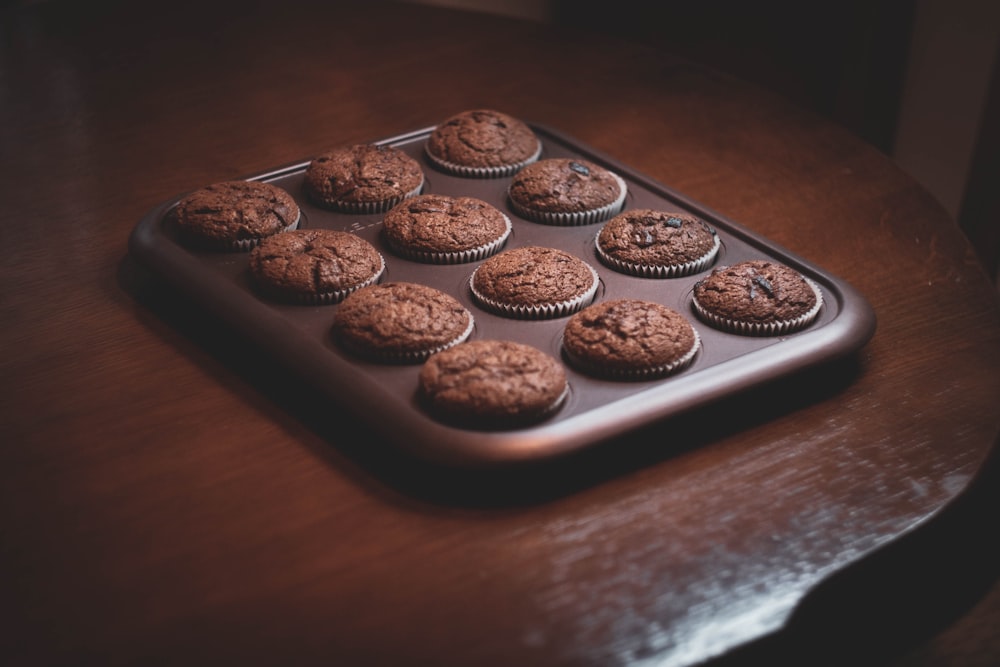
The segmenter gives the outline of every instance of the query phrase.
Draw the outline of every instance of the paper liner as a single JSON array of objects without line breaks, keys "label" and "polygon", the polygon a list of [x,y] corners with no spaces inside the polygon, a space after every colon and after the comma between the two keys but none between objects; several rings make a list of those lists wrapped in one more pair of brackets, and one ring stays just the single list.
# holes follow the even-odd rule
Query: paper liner
[{"label": "paper liner", "polygon": [[372,202],[352,202],[339,200],[324,202],[319,202],[321,206],[324,206],[332,210],[349,213],[362,214],[374,214],[386,212],[403,201],[419,194],[422,190],[425,184],[426,180],[422,174],[420,184],[413,190],[403,195],[384,200]]},{"label": "paper liner", "polygon": [[654,265],[633,263],[623,261],[606,254],[599,244],[600,231],[595,238],[595,246],[597,254],[602,263],[619,272],[631,275],[649,278],[667,278],[680,277],[703,271],[709,265],[714,261],[721,246],[721,241],[717,233],[713,233],[714,245],[705,255],[700,258],[682,264],[666,265]]},{"label": "paper liner", "polygon": [[497,252],[508,239],[512,231],[512,224],[508,216],[504,215],[506,229],[499,238],[487,244],[468,250],[449,252],[437,252],[411,249],[397,243],[386,236],[386,241],[396,254],[405,258],[429,264],[459,264],[477,261],[491,256]]},{"label": "paper liner", "polygon": [[477,167],[462,165],[446,161],[432,154],[425,143],[424,152],[430,162],[444,171],[456,175],[468,178],[498,178],[512,175],[525,166],[538,160],[542,151],[542,143],[538,139],[538,146],[533,155],[522,161],[514,164],[488,167]]},{"label": "paper liner", "polygon": [[548,406],[541,409],[526,412],[518,416],[509,418],[513,424],[524,425],[524,424],[537,422],[548,418],[557,412],[565,402],[569,394],[570,389],[567,381],[561,394]]},{"label": "paper liner", "polygon": [[474,329],[475,321],[471,312],[466,311],[469,317],[469,323],[465,330],[455,338],[447,342],[434,347],[421,350],[413,350],[405,351],[388,349],[384,350],[359,346],[351,342],[338,337],[339,342],[343,348],[355,355],[378,363],[393,364],[412,364],[421,363],[433,354],[450,348],[468,339]]},{"label": "paper liner", "polygon": [[627,186],[624,180],[616,174],[612,173],[613,177],[619,185],[620,194],[615,201],[605,206],[587,211],[565,212],[551,212],[534,210],[523,206],[509,196],[509,188],[507,199],[513,211],[520,216],[532,221],[555,226],[581,226],[605,221],[620,211],[627,195]]},{"label": "paper liner", "polygon": [[692,306],[699,318],[717,329],[746,336],[776,336],[794,332],[805,327],[815,319],[823,305],[823,298],[819,286],[812,280],[803,276],[803,278],[816,295],[816,303],[808,312],[795,319],[763,323],[759,322],[745,322],[719,316],[707,311],[698,303],[696,298],[692,298]]},{"label": "paper liner", "polygon": [[532,320],[552,319],[573,314],[591,301],[595,295],[599,285],[599,277],[595,269],[588,264],[587,267],[591,272],[593,279],[591,286],[579,296],[571,300],[554,303],[528,304],[510,304],[486,297],[479,292],[474,285],[476,272],[470,277],[469,284],[470,289],[477,302],[486,309],[503,316],[515,319]]},{"label": "paper liner", "polygon": [[694,342],[691,349],[678,359],[669,363],[643,368],[628,368],[612,367],[578,357],[563,345],[563,353],[573,366],[586,373],[596,377],[617,380],[637,381],[660,378],[676,372],[691,364],[701,347],[701,340],[697,330],[692,327]]}]

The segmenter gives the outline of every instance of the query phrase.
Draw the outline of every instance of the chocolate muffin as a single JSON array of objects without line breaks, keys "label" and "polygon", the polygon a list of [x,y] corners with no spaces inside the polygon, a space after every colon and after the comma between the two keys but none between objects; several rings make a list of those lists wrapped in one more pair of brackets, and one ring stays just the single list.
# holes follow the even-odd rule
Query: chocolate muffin
[{"label": "chocolate muffin", "polygon": [[260,181],[225,181],[199,189],[182,199],[171,212],[170,218],[175,225],[181,241],[191,246],[230,251],[248,251],[262,239],[296,227],[300,219],[300,209],[290,194],[278,186]]},{"label": "chocolate muffin", "polygon": [[554,413],[568,395],[568,384],[564,368],[556,359],[536,348],[519,342],[499,340],[475,340],[469,341],[433,355],[424,363],[419,375],[419,394],[428,411],[440,418],[473,427],[494,428],[514,427],[538,421]]},{"label": "chocolate muffin", "polygon": [[529,220],[554,225],[582,225],[604,221],[620,210],[627,192],[626,184],[618,175],[591,162],[582,159],[552,158],[531,163],[515,174],[508,191],[510,204],[515,213]]},{"label": "chocolate muffin", "polygon": [[768,260],[752,260],[714,269],[706,278],[695,284],[693,292],[693,307],[699,317],[715,328],[744,335],[778,335],[798,330],[810,324],[816,317],[822,306],[822,293],[816,284],[788,266]]},{"label": "chocolate muffin", "polygon": [[603,263],[620,273],[655,278],[678,277],[698,272],[706,268],[717,256],[721,244],[717,233],[702,220],[689,214],[646,209],[634,209],[618,214],[604,225],[596,238],[595,244],[598,256]]},{"label": "chocolate muffin", "polygon": [[620,299],[594,304],[573,315],[566,324],[563,335],[563,350],[571,364],[587,374],[613,379],[638,380],[662,377],[685,367],[693,360],[700,346],[700,338],[691,323],[681,314],[658,303],[634,299]]},{"label": "chocolate muffin", "polygon": [[306,168],[303,187],[309,198],[318,205],[333,210],[356,213],[379,213],[387,210],[409,196],[417,195],[424,184],[424,174],[418,162],[400,149],[384,145],[360,144],[335,149],[315,157]]},{"label": "chocolate muffin", "polygon": [[498,209],[484,201],[473,197],[424,194],[404,200],[387,213],[383,221],[383,233],[390,247],[400,256],[423,262],[439,264],[452,264],[476,261],[492,255],[501,247],[511,233],[512,226],[508,217]]},{"label": "chocolate muffin", "polygon": [[542,148],[541,142],[527,124],[509,115],[490,109],[476,109],[462,112],[451,117],[435,128],[430,135],[425,146],[426,155],[432,163],[449,173],[470,177],[498,177],[512,174],[525,165],[537,160]]},{"label": "chocolate muffin", "polygon": [[362,288],[348,295],[338,307],[333,319],[333,334],[336,341],[351,353],[370,360],[387,363],[418,363],[434,353],[446,349],[463,341],[471,334],[474,324],[473,316],[458,300],[446,293],[426,285],[407,282],[390,282]]},{"label": "chocolate muffin", "polygon": [[577,311],[592,300],[598,287],[598,276],[594,268],[581,259],[560,249],[534,246],[528,246],[505,251],[486,260],[474,272],[470,280],[471,291],[477,302],[489,311],[508,317],[522,319],[545,319],[563,316]]},{"label": "chocolate muffin", "polygon": [[250,254],[249,268],[256,283],[268,293],[286,302],[308,304],[324,304],[337,303],[353,291],[378,280],[385,268],[384,258],[369,242],[349,232],[318,228],[292,230],[270,237],[261,242]]}]

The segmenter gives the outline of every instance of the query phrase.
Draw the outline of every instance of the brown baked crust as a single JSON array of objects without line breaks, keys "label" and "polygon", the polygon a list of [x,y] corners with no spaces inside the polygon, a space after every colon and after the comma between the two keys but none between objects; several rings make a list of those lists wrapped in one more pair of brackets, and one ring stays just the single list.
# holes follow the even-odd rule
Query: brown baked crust
[{"label": "brown baked crust", "polygon": [[508,226],[506,217],[500,210],[484,201],[471,197],[457,197],[435,194],[426,194],[413,197],[398,204],[387,213],[383,221],[384,231],[389,242],[396,247],[432,252],[457,252],[477,248],[493,242],[507,234]]},{"label": "brown baked crust", "polygon": [[566,393],[568,385],[564,368],[555,358],[527,344],[500,340],[475,340],[466,342],[432,356],[424,363],[419,375],[419,387],[422,398],[431,411],[444,416],[492,425],[507,422],[513,425],[549,415],[558,407]]},{"label": "brown baked crust", "polygon": [[242,242],[244,249],[249,249],[261,239],[281,232],[298,222],[300,214],[299,207],[290,194],[278,186],[260,181],[224,181],[207,186],[190,194],[179,202],[172,212],[172,218],[181,234],[187,240],[219,248],[228,248]]},{"label": "brown baked crust", "polygon": [[504,113],[487,109],[477,109],[462,112],[451,117],[436,127],[429,136],[426,149],[431,155],[445,162],[468,167],[499,167],[521,163],[531,158],[538,152],[539,140],[531,129],[522,121]]},{"label": "brown baked crust", "polygon": [[543,304],[556,304],[575,300],[593,288],[597,278],[593,269],[581,259],[560,249],[537,246],[526,246],[505,251],[483,262],[475,271],[472,282],[474,290],[484,297],[505,304],[519,306],[529,306]]},{"label": "brown baked crust", "polygon": [[714,269],[707,277],[695,284],[693,296],[698,305],[707,312],[721,318],[748,323],[768,323],[792,321],[809,313],[817,305],[817,294],[799,272],[785,265],[765,260],[752,260]]},{"label": "brown baked crust", "polygon": [[529,164],[516,173],[508,190],[511,200],[523,208],[541,212],[558,213],[583,212],[601,208],[613,204],[622,193],[621,184],[610,171],[583,159],[551,158]]},{"label": "brown baked crust", "polygon": [[376,203],[400,200],[420,187],[424,180],[424,174],[418,162],[400,149],[383,145],[359,144],[340,148],[319,155],[311,161],[304,174],[304,188],[311,200],[320,205],[335,208],[348,204]]},{"label": "brown baked crust", "polygon": [[699,218],[689,214],[647,209],[633,209],[618,214],[604,225],[598,235],[599,248],[612,259],[635,265],[658,266],[675,266],[697,261],[713,251],[717,242],[717,237],[711,228]]},{"label": "brown baked crust", "polygon": [[332,294],[354,288],[376,277],[384,266],[382,257],[371,243],[352,233],[321,228],[311,228],[290,231],[267,238],[251,252],[249,264],[251,273],[259,284],[281,295],[296,296]]},{"label": "brown baked crust", "polygon": [[563,345],[570,357],[579,360],[589,367],[611,371],[633,371],[662,368],[679,361],[691,352],[697,342],[697,336],[690,322],[679,313],[661,304],[637,299],[618,299],[594,304],[573,315],[568,321],[564,330]]},{"label": "brown baked crust", "polygon": [[359,289],[343,300],[338,307],[333,319],[333,332],[336,339],[353,352],[372,357],[407,362],[420,361],[430,353],[460,342],[471,333],[472,315],[457,299],[444,292],[422,284],[406,282],[388,282]]}]

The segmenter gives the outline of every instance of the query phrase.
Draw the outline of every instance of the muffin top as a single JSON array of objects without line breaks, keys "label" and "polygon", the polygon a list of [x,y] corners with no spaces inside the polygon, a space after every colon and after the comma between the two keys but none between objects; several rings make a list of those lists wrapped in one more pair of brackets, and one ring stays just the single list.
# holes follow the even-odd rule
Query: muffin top
[{"label": "muffin top", "polygon": [[609,171],[584,159],[552,158],[535,162],[524,167],[515,175],[509,189],[510,199],[517,205],[527,210],[556,213],[581,212],[597,209],[613,204],[622,194],[622,183]]},{"label": "muffin top", "polygon": [[256,281],[263,286],[287,295],[329,295],[341,298],[349,291],[377,278],[384,268],[384,260],[375,247],[365,240],[352,233],[321,228],[311,228],[288,231],[265,239],[250,255],[250,270]]},{"label": "muffin top", "polygon": [[581,259],[561,249],[535,246],[528,246],[505,251],[483,262],[474,273],[472,283],[475,292],[487,299],[506,304],[527,306],[542,304],[553,304],[575,300],[595,287],[598,278],[592,267]]},{"label": "muffin top", "polygon": [[475,340],[466,342],[432,356],[424,363],[419,375],[419,390],[428,407],[436,413],[458,419],[483,420],[484,424],[510,423],[514,424],[548,415],[561,403],[567,392],[568,385],[564,368],[556,359],[534,347],[523,343],[501,340]]},{"label": "muffin top", "polygon": [[791,321],[810,313],[817,305],[817,294],[801,274],[788,266],[767,260],[749,260],[729,266],[716,268],[705,278],[695,284],[693,296],[698,306],[708,313],[720,317],[741,322],[764,323]]},{"label": "muffin top", "polygon": [[719,244],[718,235],[706,224],[694,215],[647,209],[632,209],[619,214],[607,222],[598,234],[597,241],[598,254],[615,268],[664,267],[674,267],[688,265],[700,261],[716,251]]},{"label": "muffin top", "polygon": [[679,313],[661,304],[642,300],[625,298],[593,304],[572,316],[564,328],[563,345],[570,358],[580,362],[588,369],[608,372],[632,371],[668,372],[673,369],[673,365],[689,357],[698,343],[698,337],[689,321]]},{"label": "muffin top", "polygon": [[336,208],[354,205],[390,202],[395,203],[418,190],[423,185],[424,175],[418,162],[400,149],[383,145],[359,144],[340,148],[319,155],[311,161],[304,174],[304,188],[314,202],[323,206]]},{"label": "muffin top", "polygon": [[189,240],[201,242],[211,247],[249,249],[261,239],[283,231],[297,224],[300,214],[298,205],[289,193],[275,185],[259,181],[226,181],[204,187],[183,198],[173,210],[173,219],[182,235]]},{"label": "muffin top", "polygon": [[338,307],[333,319],[333,332],[338,341],[353,352],[389,361],[412,362],[420,361],[430,354],[462,341],[472,332],[473,316],[458,300],[446,293],[426,285],[407,282],[388,282],[362,288],[348,295]]},{"label": "muffin top", "polygon": [[537,156],[540,146],[539,140],[527,124],[507,114],[488,109],[476,109],[462,112],[451,117],[436,127],[428,138],[426,149],[430,156],[448,164],[478,168],[504,167],[523,163]]},{"label": "muffin top", "polygon": [[437,194],[416,195],[398,204],[386,214],[383,222],[385,235],[393,247],[437,253],[444,252],[457,252],[477,248],[507,236],[510,228],[509,220],[499,209],[477,198],[462,196],[455,197]]}]

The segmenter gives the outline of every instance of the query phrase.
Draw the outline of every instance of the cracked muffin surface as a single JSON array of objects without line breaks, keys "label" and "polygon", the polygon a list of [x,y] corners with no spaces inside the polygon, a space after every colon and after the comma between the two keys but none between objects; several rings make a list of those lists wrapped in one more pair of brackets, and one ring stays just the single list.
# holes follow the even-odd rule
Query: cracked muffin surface
[{"label": "cracked muffin surface", "polygon": [[183,239],[191,243],[219,249],[248,250],[262,239],[297,226],[300,216],[300,209],[292,196],[280,187],[261,181],[225,181],[210,185],[195,191],[178,202],[171,215]]},{"label": "cracked muffin surface", "polygon": [[384,259],[371,243],[352,233],[321,228],[291,230],[268,238],[250,253],[250,272],[260,286],[281,297],[298,300],[335,302],[341,300],[350,292],[377,279],[384,269]]},{"label": "cracked muffin surface", "polygon": [[657,376],[672,372],[685,365],[693,358],[699,344],[699,337],[689,321],[678,312],[661,304],[643,300],[626,298],[597,303],[573,315],[567,323],[563,335],[563,348],[574,363],[591,374],[636,377]]},{"label": "cracked muffin surface", "polygon": [[430,410],[445,417],[486,425],[514,425],[544,417],[555,411],[565,398],[568,388],[565,370],[557,359],[530,345],[507,340],[475,340],[466,342],[432,356],[424,363],[419,375],[419,392]]},{"label": "cracked muffin surface", "polygon": [[774,335],[798,330],[814,320],[822,305],[822,295],[818,287],[793,268],[777,262],[766,260],[750,260],[714,269],[709,275],[695,284],[692,297],[693,305],[700,318],[717,328],[753,335]]},{"label": "cracked muffin surface", "polygon": [[343,300],[334,316],[333,333],[338,342],[354,353],[380,360],[410,363],[423,360],[429,355],[463,341],[470,335],[473,325],[473,315],[453,296],[430,286],[407,282],[388,282],[359,289]]},{"label": "cracked muffin surface", "polygon": [[400,149],[384,145],[359,144],[338,148],[316,156],[307,167],[304,177],[303,186],[308,196],[314,203],[327,208],[352,212],[372,213],[386,210],[405,198],[417,194],[424,183],[424,175],[419,163]]},{"label": "cracked muffin surface", "polygon": [[688,274],[704,269],[717,253],[721,243],[715,230],[698,217],[690,214],[649,209],[632,209],[616,215],[603,226],[596,239],[597,254],[605,264],[622,272],[653,277],[669,277]]},{"label": "cracked muffin surface", "polygon": [[619,177],[606,169],[587,160],[575,158],[549,158],[532,163],[519,170],[514,176],[508,190],[509,199],[514,209],[520,214],[530,219],[558,224],[579,224],[597,221],[616,211],[625,197],[625,183]]},{"label": "cracked muffin surface", "polygon": [[506,215],[495,207],[480,199],[466,196],[451,196],[436,194],[424,194],[407,199],[393,207],[383,219],[383,232],[391,247],[404,256],[422,252],[427,260],[454,261],[470,261],[483,258],[498,249],[510,234],[511,224]]},{"label": "cracked muffin surface", "polygon": [[553,317],[575,312],[593,297],[598,285],[598,274],[587,262],[561,249],[537,246],[528,246],[505,251],[486,260],[474,272],[471,281],[472,293],[483,306],[502,314],[518,317]]},{"label": "cracked muffin surface", "polygon": [[498,168],[523,164],[536,158],[542,145],[527,123],[504,113],[489,109],[477,109],[462,112],[447,119],[433,130],[427,140],[426,149],[429,156],[447,169],[457,167],[471,167],[470,173],[503,173]]}]

